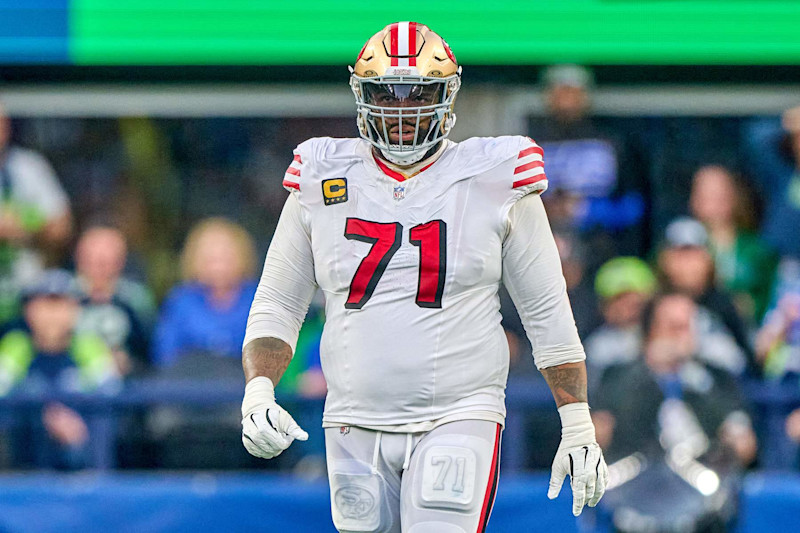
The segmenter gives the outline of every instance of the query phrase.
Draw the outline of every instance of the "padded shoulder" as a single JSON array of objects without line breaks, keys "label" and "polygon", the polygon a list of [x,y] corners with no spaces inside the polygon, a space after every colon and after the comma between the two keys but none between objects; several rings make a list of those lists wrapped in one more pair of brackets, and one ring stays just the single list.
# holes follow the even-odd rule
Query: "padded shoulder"
[{"label": "padded shoulder", "polygon": [[518,154],[519,136],[499,136],[497,137],[473,137],[459,142],[454,157],[463,168],[471,169],[473,174],[486,172],[501,165]]},{"label": "padded shoulder", "polygon": [[504,187],[515,191],[515,195],[520,197],[532,192],[540,193],[547,189],[547,181],[544,170],[543,150],[532,139],[522,136],[500,136],[498,137],[470,138],[460,143],[455,155],[459,165],[471,170],[473,174],[484,173],[496,168],[498,172],[492,172],[494,179],[502,181]]},{"label": "padded shoulder", "polygon": [[283,186],[291,192],[302,191],[304,184],[311,187],[311,182],[317,180],[320,175],[329,176],[341,173],[358,159],[357,150],[362,140],[349,138],[339,139],[328,137],[310,138],[299,145],[293,150],[293,159],[284,176]]},{"label": "padded shoulder", "polygon": [[516,157],[511,184],[512,189],[520,195],[520,197],[531,193],[541,194],[547,189],[548,183],[544,168],[544,154],[543,149],[530,138],[521,136],[517,138],[519,142],[519,151]]},{"label": "padded shoulder", "polygon": [[509,195],[503,214],[503,220],[507,220],[511,208],[517,201],[530,194],[542,194],[547,188],[548,184],[544,169],[544,152],[531,138],[521,136],[516,137],[518,150],[506,172],[502,174],[503,187],[508,187]]}]

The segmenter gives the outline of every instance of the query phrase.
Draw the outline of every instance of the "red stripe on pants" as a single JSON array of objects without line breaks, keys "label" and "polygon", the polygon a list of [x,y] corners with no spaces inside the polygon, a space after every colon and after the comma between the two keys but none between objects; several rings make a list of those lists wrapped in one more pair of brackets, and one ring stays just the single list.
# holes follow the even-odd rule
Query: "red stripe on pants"
[{"label": "red stripe on pants", "polygon": [[478,526],[477,533],[483,533],[487,525],[495,498],[499,472],[500,441],[501,429],[500,424],[497,425],[495,440],[494,452],[484,500],[481,512],[481,518]]}]

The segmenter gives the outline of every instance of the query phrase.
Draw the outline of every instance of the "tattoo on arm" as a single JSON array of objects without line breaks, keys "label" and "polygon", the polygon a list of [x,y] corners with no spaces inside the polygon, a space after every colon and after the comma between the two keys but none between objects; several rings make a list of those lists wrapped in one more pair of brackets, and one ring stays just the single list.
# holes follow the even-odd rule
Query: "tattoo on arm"
[{"label": "tattoo on arm", "polygon": [[258,376],[267,376],[276,386],[292,358],[292,351],[290,346],[282,340],[275,338],[259,338],[251,341],[244,347],[242,359],[246,382]]},{"label": "tattoo on arm", "polygon": [[569,403],[588,402],[587,389],[587,380],[586,367],[584,362],[577,363],[568,363],[543,369],[542,373],[550,388],[558,408]]}]

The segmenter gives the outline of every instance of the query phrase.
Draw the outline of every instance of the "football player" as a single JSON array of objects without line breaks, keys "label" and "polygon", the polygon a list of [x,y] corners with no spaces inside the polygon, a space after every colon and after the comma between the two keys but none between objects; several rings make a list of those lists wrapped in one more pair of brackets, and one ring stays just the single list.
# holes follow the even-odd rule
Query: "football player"
[{"label": "football player", "polygon": [[242,359],[247,381],[242,409],[243,445],[255,456],[271,459],[306,434],[275,400],[273,388],[289,363],[307,307],[318,286],[326,297],[326,321],[321,343],[321,363],[328,386],[324,422],[333,521],[338,531],[471,533],[485,530],[496,492],[509,353],[499,314],[498,285],[503,281],[514,299],[532,345],[535,362],[551,387],[562,422],[562,440],[553,464],[548,496],[555,499],[567,474],[571,477],[574,515],[598,502],[606,486],[607,470],[588,410],[584,352],[577,334],[554,241],[539,194],[547,188],[542,151],[531,139],[515,136],[470,139],[457,144],[447,139],[455,123],[454,105],[462,72],[445,40],[421,23],[401,22],[389,25],[367,41],[351,70],[351,86],[356,98],[360,139],[313,138],[299,145],[282,183],[290,193],[276,229],[249,317]]}]

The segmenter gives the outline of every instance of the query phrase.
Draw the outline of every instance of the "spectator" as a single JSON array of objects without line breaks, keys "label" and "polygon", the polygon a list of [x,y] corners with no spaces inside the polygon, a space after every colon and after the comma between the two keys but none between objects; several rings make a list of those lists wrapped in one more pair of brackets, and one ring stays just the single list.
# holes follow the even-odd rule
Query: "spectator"
[{"label": "spectator", "polygon": [[[696,356],[699,349],[697,331],[698,307],[688,296],[673,292],[657,296],[647,310],[644,322],[645,342],[642,359],[607,370],[602,381],[595,410],[602,427],[597,429],[598,436],[612,461],[637,452],[659,455],[664,452],[662,435],[675,431],[686,431],[685,435],[670,434],[670,438],[697,438],[688,432],[702,432],[696,458],[717,446],[728,447],[743,466],[755,460],[756,441],[736,384],[725,372],[703,363]],[[674,426],[665,426],[667,414],[665,409],[675,412],[680,403],[684,423]]]},{"label": "spectator", "polygon": [[[579,336],[583,339],[602,323],[595,296],[586,273],[585,247],[573,231],[554,231],[554,237],[561,261],[561,265]],[[544,379],[533,363],[531,346],[513,302],[505,287],[501,287],[499,294],[503,327],[509,344],[510,362],[509,373],[512,377],[526,375],[535,379]]]},{"label": "spectator", "polygon": [[767,313],[762,327],[757,336],[756,345],[757,357],[763,366],[765,376],[774,379],[790,375],[800,376],[800,259],[785,257],[779,265],[773,305]]},{"label": "spectator", "polygon": [[699,168],[694,175],[690,200],[690,208],[693,215],[704,224],[709,234],[711,252],[714,258],[717,279],[732,295],[738,311],[752,325],[760,323],[767,306],[777,259],[774,253],[766,247],[755,233],[754,208],[746,187],[728,168],[718,165],[708,165]]},{"label": "spectator", "polygon": [[0,322],[5,322],[16,316],[18,309],[18,288],[36,279],[41,272],[48,256],[55,256],[69,240],[72,227],[72,217],[67,197],[50,165],[40,154],[10,144],[11,127],[9,119],[0,104],[0,208]]},{"label": "spectator", "polygon": [[[800,443],[800,408],[793,410],[787,417],[785,423],[785,430],[788,437],[796,443]],[[795,459],[795,464],[797,463],[797,459]]]},{"label": "spectator", "polygon": [[[594,417],[598,441],[607,451],[611,481],[604,505],[612,510],[613,519],[618,530],[663,531],[721,531],[736,507],[731,495],[735,490],[738,469],[753,463],[757,450],[756,438],[735,382],[727,373],[704,364],[694,357],[697,352],[697,306],[688,295],[672,292],[655,297],[644,317],[645,345],[641,359],[611,368],[604,375],[595,404]],[[627,519],[638,523],[623,524]]]},{"label": "spectator", "polygon": [[210,353],[218,356],[240,358],[249,308],[256,290],[254,245],[248,233],[238,225],[222,218],[209,218],[197,224],[190,232],[182,252],[181,265],[184,282],[171,291],[163,305],[156,329],[152,355],[155,363],[161,367],[173,365],[182,356],[194,353]]},{"label": "spectator", "polygon": [[[556,231],[554,237],[561,261],[561,265],[566,283],[569,298],[579,334],[582,339],[600,325],[601,321],[594,294],[586,275],[586,253],[585,248],[577,237],[570,232]],[[521,330],[518,337],[525,339],[526,335]],[[517,330],[521,329],[520,325]]]},{"label": "spectator", "polygon": [[553,226],[558,227],[565,226],[580,232],[581,240],[590,247],[589,270],[593,270],[607,259],[620,254],[638,255],[644,251],[644,232],[640,224],[645,213],[644,196],[647,182],[641,172],[644,166],[637,161],[636,152],[628,141],[601,129],[592,115],[590,91],[593,85],[593,78],[590,70],[574,65],[558,65],[546,69],[542,75],[547,115],[540,120],[532,120],[530,127],[531,135],[544,149],[550,191],[545,199]]},{"label": "spectator", "polygon": [[[586,274],[586,259],[584,246],[572,231],[555,231],[554,235],[568,294],[579,335],[582,339],[597,327],[601,322],[595,296]],[[509,376],[512,381],[517,378],[525,379],[528,384],[537,383],[546,390],[544,379],[533,363],[531,346],[510,296],[504,288],[499,294],[503,319],[502,323],[509,343]],[[558,447],[560,435],[559,420],[549,408],[534,408],[526,411],[522,424],[524,428],[522,433],[528,452],[524,464],[526,468],[535,469],[549,468],[552,462],[552,451]]]},{"label": "spectator", "polygon": [[77,327],[79,331],[91,332],[101,337],[113,351],[120,373],[125,376],[135,369],[142,370],[148,365],[147,353],[151,330],[155,321],[156,309],[153,297],[146,287],[123,276],[127,253],[126,239],[120,230],[108,226],[96,225],[88,228],[80,235],[75,252],[75,265],[82,296],[82,312]]},{"label": "spectator", "polygon": [[772,120],[756,120],[746,128],[745,148],[747,152],[746,157],[766,202],[766,213],[763,229],[763,235],[767,243],[778,251],[781,256],[790,255],[800,258],[800,241],[796,235],[796,228],[800,227],[800,106],[785,111],[780,121]]},{"label": "spectator", "polygon": [[[163,305],[156,329],[152,353],[154,362],[159,368],[159,377],[166,380],[183,379],[242,379],[241,353],[249,310],[256,289],[255,272],[255,254],[251,237],[241,226],[222,218],[208,218],[198,223],[189,233],[181,255],[183,283],[172,290]],[[157,446],[159,466],[166,468],[243,468],[252,465],[252,457],[231,444],[241,439],[241,426],[230,405],[197,408],[167,406],[151,411],[148,421],[148,437]],[[308,335],[298,347],[302,351],[293,370],[293,378],[286,382],[300,388],[303,371],[299,364],[315,357],[317,340],[312,329],[305,330]],[[322,441],[306,446],[305,451]]]},{"label": "spectator", "polygon": [[688,217],[682,217],[671,222],[666,228],[665,237],[658,255],[658,268],[664,287],[689,295],[700,307],[698,318],[699,341],[701,348],[698,354],[706,363],[725,369],[737,376],[747,371],[758,372],[747,329],[727,293],[717,287],[715,281],[715,269],[713,259],[708,249],[708,235],[702,224]]},{"label": "spectator", "polygon": [[[51,270],[43,273],[40,279],[23,291],[23,320],[0,339],[0,394],[5,395],[15,389],[31,393],[59,391],[64,393],[114,391],[119,380],[111,353],[101,339],[92,335],[76,332],[74,328],[80,312],[77,287],[71,275],[67,271]],[[92,434],[89,423],[77,412],[60,403],[46,404],[39,419],[24,421],[31,425],[19,428],[21,433],[29,432],[19,454],[30,453],[33,465],[40,467],[79,468],[91,465],[89,441]]]},{"label": "spectator", "polygon": [[611,365],[636,361],[642,350],[641,318],[645,306],[657,289],[657,281],[649,266],[643,261],[635,257],[618,257],[607,262],[600,268],[595,278],[595,291],[601,301],[601,307],[604,323],[587,337],[584,343],[587,356],[587,363],[592,369],[592,377],[595,381],[599,380],[604,370]]}]

